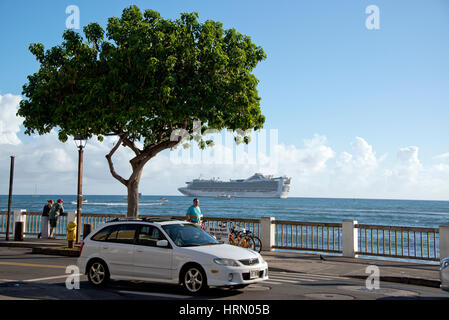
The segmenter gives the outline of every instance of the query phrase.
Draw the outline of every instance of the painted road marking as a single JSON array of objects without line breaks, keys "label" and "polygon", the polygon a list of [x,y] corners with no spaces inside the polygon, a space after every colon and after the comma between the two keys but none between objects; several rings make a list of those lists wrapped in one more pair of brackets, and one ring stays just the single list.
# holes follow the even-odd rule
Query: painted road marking
[{"label": "painted road marking", "polygon": [[295,284],[300,282],[303,281],[312,281],[312,282],[316,280],[305,280],[303,279],[291,280],[283,278],[274,277],[270,277],[270,279],[272,279],[276,281],[281,281],[283,283],[291,283]]},{"label": "painted road marking", "polygon": [[[314,279],[325,280],[329,279],[336,280],[334,279],[352,280],[351,278],[338,276],[319,275],[317,274],[302,274],[299,276],[296,277],[306,277],[310,279]],[[278,275],[286,276],[290,276],[291,278],[292,273],[282,272],[276,273]],[[272,272],[271,272],[270,275],[274,273]]]},{"label": "painted road marking", "polygon": [[267,280],[260,283],[261,284],[282,284],[282,282],[279,282]]},{"label": "painted road marking", "polygon": [[298,281],[302,281],[313,282],[318,281],[317,279],[307,278],[309,277],[293,276],[283,275],[275,274],[277,275],[270,274],[269,277],[270,279],[274,279],[279,281],[283,280],[288,281],[296,280]]},{"label": "painted road marking", "polygon": [[183,299],[192,298],[192,296],[184,296],[172,294],[157,293],[149,292],[130,291],[126,291],[122,290],[117,292],[131,294],[144,295],[158,297],[177,298]]},{"label": "painted road marking", "polygon": [[19,266],[30,267],[51,268],[64,269],[68,268],[67,267],[67,266],[56,265],[52,265],[34,264],[25,263],[7,262],[0,262],[0,265]]},{"label": "painted road marking", "polygon": [[27,280],[23,280],[23,282],[33,282],[47,280],[58,279],[63,278],[67,278],[69,276],[73,277],[77,276],[81,276],[84,274],[67,274],[65,275],[55,276],[42,278],[32,279]]}]

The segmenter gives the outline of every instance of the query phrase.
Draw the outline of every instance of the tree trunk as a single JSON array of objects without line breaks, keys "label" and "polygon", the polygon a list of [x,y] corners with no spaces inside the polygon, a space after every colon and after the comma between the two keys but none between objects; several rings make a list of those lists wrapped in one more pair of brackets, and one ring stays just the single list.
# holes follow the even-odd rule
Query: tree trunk
[{"label": "tree trunk", "polygon": [[141,176],[143,169],[143,167],[139,168],[134,168],[133,174],[132,174],[130,179],[129,180],[127,185],[128,197],[128,209],[126,217],[134,219],[138,217],[139,193],[139,185]]}]

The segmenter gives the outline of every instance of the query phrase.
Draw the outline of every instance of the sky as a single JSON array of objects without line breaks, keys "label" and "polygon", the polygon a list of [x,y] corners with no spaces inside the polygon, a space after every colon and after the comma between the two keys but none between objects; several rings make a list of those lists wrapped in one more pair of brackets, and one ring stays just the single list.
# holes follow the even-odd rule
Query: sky
[{"label": "sky", "polygon": [[[179,195],[177,188],[199,175],[224,179],[248,177],[256,172],[292,177],[290,197],[376,198],[435,200],[449,200],[449,18],[449,2],[445,0],[407,1],[362,0],[268,1],[205,1],[156,0],[150,1],[49,1],[1,0],[0,8],[0,194],[8,194],[10,154],[16,156],[14,192],[18,194],[33,194],[36,188],[40,194],[76,194],[77,152],[73,141],[62,143],[58,141],[56,132],[43,136],[25,136],[21,118],[15,116],[26,79],[40,67],[28,50],[29,43],[41,42],[47,48],[60,44],[67,20],[66,7],[73,5],[79,7],[81,28],[91,22],[99,22],[104,28],[109,17],[120,16],[124,7],[135,4],[143,10],[149,8],[160,12],[164,18],[176,19],[183,12],[198,12],[200,21],[215,20],[248,36],[267,53],[267,59],[260,63],[254,72],[259,81],[262,113],[266,116],[265,132],[256,134],[248,147],[227,143],[226,132],[217,137],[214,149],[202,152],[192,147],[189,156],[185,153],[164,151],[147,164],[140,186],[142,194]],[[93,138],[86,146],[83,189],[85,194],[126,194],[125,188],[110,175],[105,157],[115,140],[109,137],[101,144]],[[130,173],[129,162],[132,153],[124,148],[114,158],[118,170],[124,177]],[[378,8],[377,20],[372,20],[374,12],[365,10],[373,5]],[[229,161],[213,158],[233,154]],[[367,24],[378,22],[378,29],[367,28]]]}]

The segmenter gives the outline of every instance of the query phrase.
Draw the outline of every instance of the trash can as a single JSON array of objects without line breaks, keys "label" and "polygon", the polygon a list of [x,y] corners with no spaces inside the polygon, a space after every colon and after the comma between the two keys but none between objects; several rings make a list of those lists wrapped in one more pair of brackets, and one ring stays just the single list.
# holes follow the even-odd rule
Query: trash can
[{"label": "trash can", "polygon": [[16,233],[16,222],[22,222],[22,225],[21,225],[23,237],[25,237],[26,223],[26,210],[22,209],[18,210],[14,210],[13,219],[13,235],[17,234]]},{"label": "trash can", "polygon": [[48,239],[49,231],[49,221],[48,216],[41,216],[41,238],[44,239]]},{"label": "trash can", "polygon": [[13,223],[15,224],[14,233],[14,241],[23,241],[23,222],[19,222],[21,221]]}]

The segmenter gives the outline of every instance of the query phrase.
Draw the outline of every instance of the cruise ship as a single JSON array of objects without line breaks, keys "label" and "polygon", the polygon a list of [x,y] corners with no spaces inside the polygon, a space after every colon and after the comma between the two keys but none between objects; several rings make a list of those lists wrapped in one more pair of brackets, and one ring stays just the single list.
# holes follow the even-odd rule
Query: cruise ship
[{"label": "cruise ship", "polygon": [[287,198],[290,187],[291,178],[284,176],[275,178],[271,175],[266,176],[259,173],[257,173],[246,179],[241,179],[226,181],[222,181],[216,178],[210,179],[205,179],[201,178],[186,182],[187,186],[178,189],[183,195],[194,197],[244,197],[267,198]]}]

